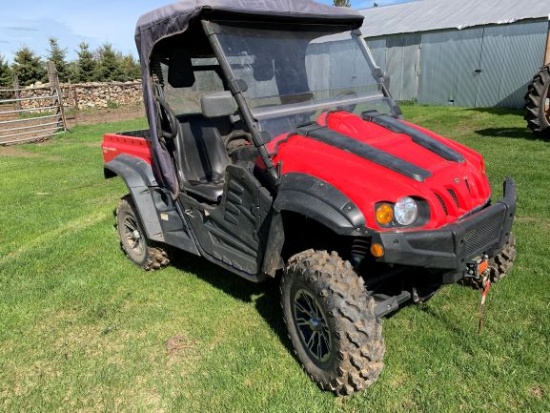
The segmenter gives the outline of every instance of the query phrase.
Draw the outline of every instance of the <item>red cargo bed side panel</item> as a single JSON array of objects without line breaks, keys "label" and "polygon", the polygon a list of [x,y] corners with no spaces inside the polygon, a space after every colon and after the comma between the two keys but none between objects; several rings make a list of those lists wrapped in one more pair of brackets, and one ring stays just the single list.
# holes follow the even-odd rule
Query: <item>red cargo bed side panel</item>
[{"label": "red cargo bed side panel", "polygon": [[117,156],[123,154],[134,156],[143,160],[150,164],[151,164],[151,143],[144,138],[115,134],[105,134],[101,146],[103,154],[103,158],[105,163],[109,162]]}]

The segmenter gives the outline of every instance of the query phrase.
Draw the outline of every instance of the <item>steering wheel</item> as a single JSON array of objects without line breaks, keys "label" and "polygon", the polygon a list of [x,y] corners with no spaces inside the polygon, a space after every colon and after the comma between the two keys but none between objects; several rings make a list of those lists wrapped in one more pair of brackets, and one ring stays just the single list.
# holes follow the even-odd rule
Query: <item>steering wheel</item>
[{"label": "steering wheel", "polygon": [[[175,138],[178,132],[179,122],[174,112],[165,101],[161,98],[157,96],[156,99],[160,109],[161,130],[161,134],[163,138],[171,140]],[[165,128],[168,127],[168,130]]]},{"label": "steering wheel", "polygon": [[243,144],[234,142],[240,140],[250,143],[252,141],[251,134],[243,130],[237,129],[224,136],[223,139],[226,148],[229,152],[233,151],[237,147]]}]

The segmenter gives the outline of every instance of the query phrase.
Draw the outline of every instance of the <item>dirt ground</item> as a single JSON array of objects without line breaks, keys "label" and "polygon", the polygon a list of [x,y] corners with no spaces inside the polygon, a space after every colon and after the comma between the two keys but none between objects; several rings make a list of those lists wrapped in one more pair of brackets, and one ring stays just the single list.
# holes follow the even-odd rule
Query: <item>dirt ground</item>
[{"label": "dirt ground", "polygon": [[66,116],[68,129],[77,125],[89,124],[93,124],[126,120],[128,120],[146,116],[142,105],[131,105],[110,109],[101,109],[81,111],[77,111],[72,114],[67,114]]}]

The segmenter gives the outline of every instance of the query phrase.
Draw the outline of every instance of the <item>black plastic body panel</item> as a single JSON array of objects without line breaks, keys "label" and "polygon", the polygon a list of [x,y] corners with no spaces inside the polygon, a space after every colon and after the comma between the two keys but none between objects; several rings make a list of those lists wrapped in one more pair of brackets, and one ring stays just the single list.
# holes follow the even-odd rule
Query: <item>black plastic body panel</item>
[{"label": "black plastic body panel", "polygon": [[183,205],[185,217],[189,222],[201,254],[210,261],[227,269],[251,281],[258,282],[266,279],[261,270],[265,247],[270,226],[270,214],[272,203],[272,197],[267,191],[247,169],[235,165],[231,165],[226,168],[225,182],[222,200],[219,205],[209,206],[196,202],[187,195],[180,195],[181,204]]},{"label": "black plastic body panel", "polygon": [[337,234],[342,235],[363,235],[367,233],[364,216],[357,206],[346,196],[331,184],[309,175],[298,173],[289,173],[282,176],[277,196],[274,203],[274,209],[279,212],[284,210],[294,212],[313,219],[327,227]]},{"label": "black plastic body panel", "polygon": [[[392,232],[379,233],[373,234],[372,241],[384,245],[385,255],[377,261],[381,262],[449,270],[465,268],[466,261],[485,253],[491,257],[501,250],[509,236],[515,213],[516,201],[515,187],[512,179],[507,179],[504,184],[504,197],[494,204],[466,218],[437,230]],[[452,276],[450,281],[455,280]]]},{"label": "black plastic body panel", "polygon": [[118,156],[104,165],[104,173],[106,178],[120,176],[128,187],[148,239],[168,244],[198,255],[198,251],[184,222],[179,215],[169,192],[159,187],[149,164],[140,158],[123,154]]}]

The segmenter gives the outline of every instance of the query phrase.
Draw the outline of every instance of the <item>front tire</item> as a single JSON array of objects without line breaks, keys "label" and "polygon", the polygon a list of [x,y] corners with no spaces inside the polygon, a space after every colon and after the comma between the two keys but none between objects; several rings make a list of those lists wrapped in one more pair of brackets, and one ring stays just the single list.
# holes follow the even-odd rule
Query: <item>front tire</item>
[{"label": "front tire", "polygon": [[132,199],[129,195],[125,195],[121,200],[116,210],[116,218],[117,228],[120,239],[120,244],[122,249],[131,261],[142,268],[147,271],[161,268],[169,264],[169,260],[165,251],[157,247],[150,246],[150,243],[146,236],[141,222]]},{"label": "front tire", "polygon": [[375,300],[368,295],[362,279],[354,272],[350,263],[343,260],[334,252],[308,250],[293,256],[289,261],[281,282],[281,302],[289,336],[297,356],[307,373],[322,389],[331,391],[339,395],[347,395],[367,387],[376,381],[383,367],[384,345],[381,325],[374,312]]}]

